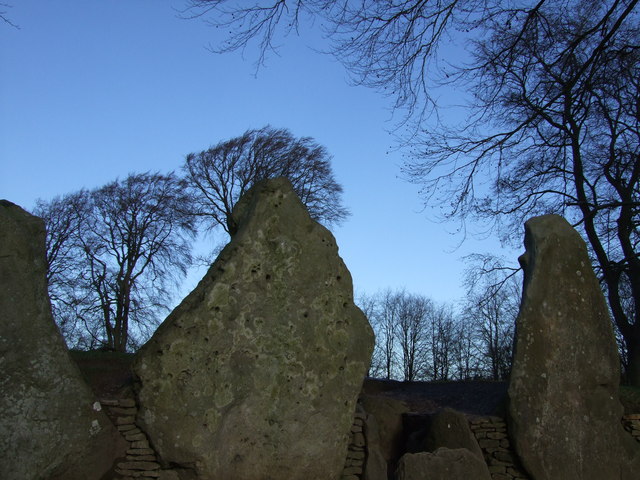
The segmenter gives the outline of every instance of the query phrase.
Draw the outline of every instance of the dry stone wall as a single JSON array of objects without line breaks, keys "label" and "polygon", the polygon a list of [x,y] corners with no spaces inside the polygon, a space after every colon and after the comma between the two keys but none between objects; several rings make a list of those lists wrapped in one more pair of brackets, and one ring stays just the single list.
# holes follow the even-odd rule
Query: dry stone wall
[{"label": "dry stone wall", "polygon": [[475,418],[470,420],[470,427],[477,440],[482,451],[493,480],[525,480],[529,478],[521,469],[508,437],[506,422],[502,418],[496,417],[484,417],[480,418]]},{"label": "dry stone wall", "polygon": [[[495,416],[468,416],[469,426],[480,448],[491,475],[491,480],[534,480],[524,470],[513,448],[505,419]],[[357,480],[369,478],[367,468],[368,458],[371,454],[368,434],[370,433],[366,427],[366,419],[372,417],[369,413],[361,411],[356,413],[349,450],[350,450],[342,480]],[[626,431],[631,437],[640,443],[640,414],[630,414],[622,417],[622,423]],[[347,467],[358,466],[357,471],[347,471]],[[352,452],[359,452],[352,456]],[[597,431],[592,433],[597,436]]]},{"label": "dry stone wall", "polygon": [[[159,462],[157,455],[146,434],[134,421],[138,412],[137,404],[134,398],[103,398],[99,402],[120,433],[127,442],[126,457],[118,460],[115,465],[114,474],[110,480],[138,480],[142,479],[173,480],[178,480],[180,477],[176,469],[163,469]],[[363,478],[366,456],[367,458],[365,427],[366,414],[361,408],[355,412],[351,429],[349,445],[344,467],[340,480],[359,480]]]},{"label": "dry stone wall", "polygon": [[366,441],[365,425],[366,413],[361,410],[357,410],[355,414],[351,429],[348,450],[344,469],[341,476],[340,480],[361,480],[365,467],[367,442]]},{"label": "dry stone wall", "polygon": [[[128,443],[126,457],[117,461],[114,469],[115,473],[111,480],[138,480],[142,479],[179,480],[178,470],[164,469],[160,464],[156,453],[145,434],[135,422],[137,406],[134,398],[100,399],[101,405]],[[530,480],[531,478],[524,472],[512,447],[507,429],[506,421],[502,418],[494,416],[484,417],[472,417],[468,419],[470,429],[479,445],[491,476],[491,480]],[[359,404],[352,422],[348,449],[344,466],[340,480],[360,480],[368,478],[367,461],[372,452],[370,451],[369,432],[366,424],[368,415]],[[628,414],[621,419],[624,429],[636,440],[640,443],[640,414]]]},{"label": "dry stone wall", "polygon": [[116,479],[130,480],[137,478],[160,478],[160,465],[157,461],[156,452],[151,448],[147,436],[135,423],[135,417],[138,411],[135,400],[131,397],[121,399],[101,399],[100,402],[106,409],[107,414],[111,417],[118,430],[128,443],[125,458],[118,461],[115,466]]},{"label": "dry stone wall", "polygon": [[631,414],[623,416],[622,421],[623,426],[626,431],[636,440],[640,443],[640,414]]}]

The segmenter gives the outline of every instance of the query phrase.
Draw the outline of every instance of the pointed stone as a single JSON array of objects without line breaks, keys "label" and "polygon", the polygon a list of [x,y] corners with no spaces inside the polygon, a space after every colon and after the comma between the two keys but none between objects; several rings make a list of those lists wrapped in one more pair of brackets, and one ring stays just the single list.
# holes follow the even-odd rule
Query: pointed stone
[{"label": "pointed stone", "polygon": [[70,357],[63,339],[52,318],[46,282],[45,229],[42,220],[29,214],[19,207],[5,200],[0,200],[0,363],[2,367],[0,378],[0,476],[3,480],[46,479],[84,480],[99,479],[111,466],[114,459],[124,453],[125,443],[106,416],[102,407],[82,378],[77,366]]},{"label": "pointed stone", "polygon": [[133,367],[140,383],[138,424],[144,429],[163,463],[194,466],[199,477],[215,480],[229,479],[262,480],[267,478],[338,479],[344,464],[356,400],[371,357],[373,334],[363,313],[354,305],[351,276],[340,258],[333,234],[312,219],[286,179],[278,179],[258,183],[241,199],[233,212],[240,228],[193,292],[177,307],[138,354]]}]

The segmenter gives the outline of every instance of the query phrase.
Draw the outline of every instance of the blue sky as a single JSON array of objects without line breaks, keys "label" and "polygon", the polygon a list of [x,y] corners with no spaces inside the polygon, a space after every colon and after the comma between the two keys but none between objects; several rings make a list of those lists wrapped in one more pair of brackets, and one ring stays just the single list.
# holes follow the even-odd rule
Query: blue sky
[{"label": "blue sky", "polygon": [[[400,179],[401,152],[394,150],[394,139],[388,132],[393,126],[388,99],[367,88],[349,86],[347,73],[336,61],[309,48],[314,41],[310,34],[286,39],[277,55],[270,55],[266,66],[255,75],[255,50],[217,56],[205,48],[216,41],[218,32],[200,20],[180,20],[175,9],[182,7],[181,0],[56,0],[16,0],[7,14],[20,30],[0,23],[0,196],[31,210],[37,198],[47,199],[83,188],[93,188],[132,172],[178,170],[185,155],[268,124],[289,129],[297,136],[311,136],[331,152],[335,176],[345,189],[344,202],[353,214],[343,226],[334,229],[341,255],[352,274],[356,292],[374,293],[385,288],[403,288],[442,301],[454,301],[462,297],[463,256],[476,252],[505,253],[515,259],[515,252],[500,252],[497,241],[468,239],[457,249],[462,237],[451,234],[457,225],[434,223],[422,208],[417,186]],[[184,288],[194,285],[201,272],[193,274]]]}]

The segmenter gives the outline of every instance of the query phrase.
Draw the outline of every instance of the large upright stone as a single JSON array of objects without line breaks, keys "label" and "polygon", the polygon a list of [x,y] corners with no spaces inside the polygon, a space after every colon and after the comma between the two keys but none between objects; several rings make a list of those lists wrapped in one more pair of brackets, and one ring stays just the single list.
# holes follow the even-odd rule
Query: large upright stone
[{"label": "large upright stone", "polygon": [[591,267],[585,244],[576,231],[560,216],[548,215],[529,220],[525,226],[525,253],[520,260],[524,270],[523,297],[517,321],[515,351],[509,389],[510,434],[523,465],[535,480],[612,480],[637,478],[638,472],[631,472],[630,457],[633,453],[622,430],[620,422],[622,411],[618,395],[620,365],[608,310],[599,285]]},{"label": "large upright stone", "polygon": [[84,480],[99,479],[110,468],[116,456],[123,455],[126,444],[102,411],[69,355],[63,340],[52,318],[46,284],[45,233],[43,221],[9,202],[0,199],[0,372],[0,478],[5,480],[46,479]]},{"label": "large upright stone", "polygon": [[196,477],[209,480],[337,479],[343,469],[355,403],[372,354],[373,336],[364,314],[353,304],[351,276],[339,256],[334,238],[329,231],[311,219],[287,180],[277,179],[259,183],[242,198],[234,210],[239,229],[192,293],[174,310],[138,354],[133,369],[139,380],[139,422],[164,462],[195,471]]}]

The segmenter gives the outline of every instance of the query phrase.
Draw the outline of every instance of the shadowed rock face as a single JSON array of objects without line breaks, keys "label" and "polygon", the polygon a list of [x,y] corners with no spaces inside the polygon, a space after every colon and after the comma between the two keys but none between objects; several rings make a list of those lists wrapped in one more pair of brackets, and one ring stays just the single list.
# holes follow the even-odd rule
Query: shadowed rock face
[{"label": "shadowed rock face", "polygon": [[469,426],[469,422],[464,414],[449,408],[446,408],[433,415],[429,424],[422,446],[422,451],[434,451],[442,447],[451,449],[466,448],[480,459],[484,461],[483,453],[479,446],[477,441]]},{"label": "shadowed rock face", "polygon": [[422,480],[426,479],[433,480],[491,480],[491,476],[487,466],[483,460],[465,448],[450,449],[442,447],[434,452],[408,453],[401,458],[395,475],[396,480]]},{"label": "shadowed rock face", "polygon": [[606,304],[589,260],[585,244],[576,231],[561,216],[550,215],[530,219],[526,224],[525,242],[526,252],[521,259],[525,276],[523,297],[517,322],[515,352],[509,390],[510,433],[523,465],[535,480],[600,480],[638,477],[631,469],[632,450],[620,424],[622,411],[618,395],[620,371],[616,345]]},{"label": "shadowed rock face", "polygon": [[7,201],[0,201],[0,367],[2,371],[0,378],[0,477],[4,480],[47,479],[85,480],[98,479],[110,468],[116,456],[124,454],[125,443],[100,408],[69,355],[63,340],[52,318],[46,284],[45,235],[44,222]]},{"label": "shadowed rock face", "polygon": [[162,461],[192,470],[198,478],[246,480],[293,479],[338,479],[343,467],[356,399],[368,366],[373,345],[373,334],[363,314],[353,303],[351,276],[339,256],[334,238],[329,231],[311,219],[287,180],[279,179],[259,183],[240,200],[233,213],[240,228],[193,292],[175,309],[137,356],[133,369],[139,380],[138,396],[140,408],[138,422],[148,434]]}]

